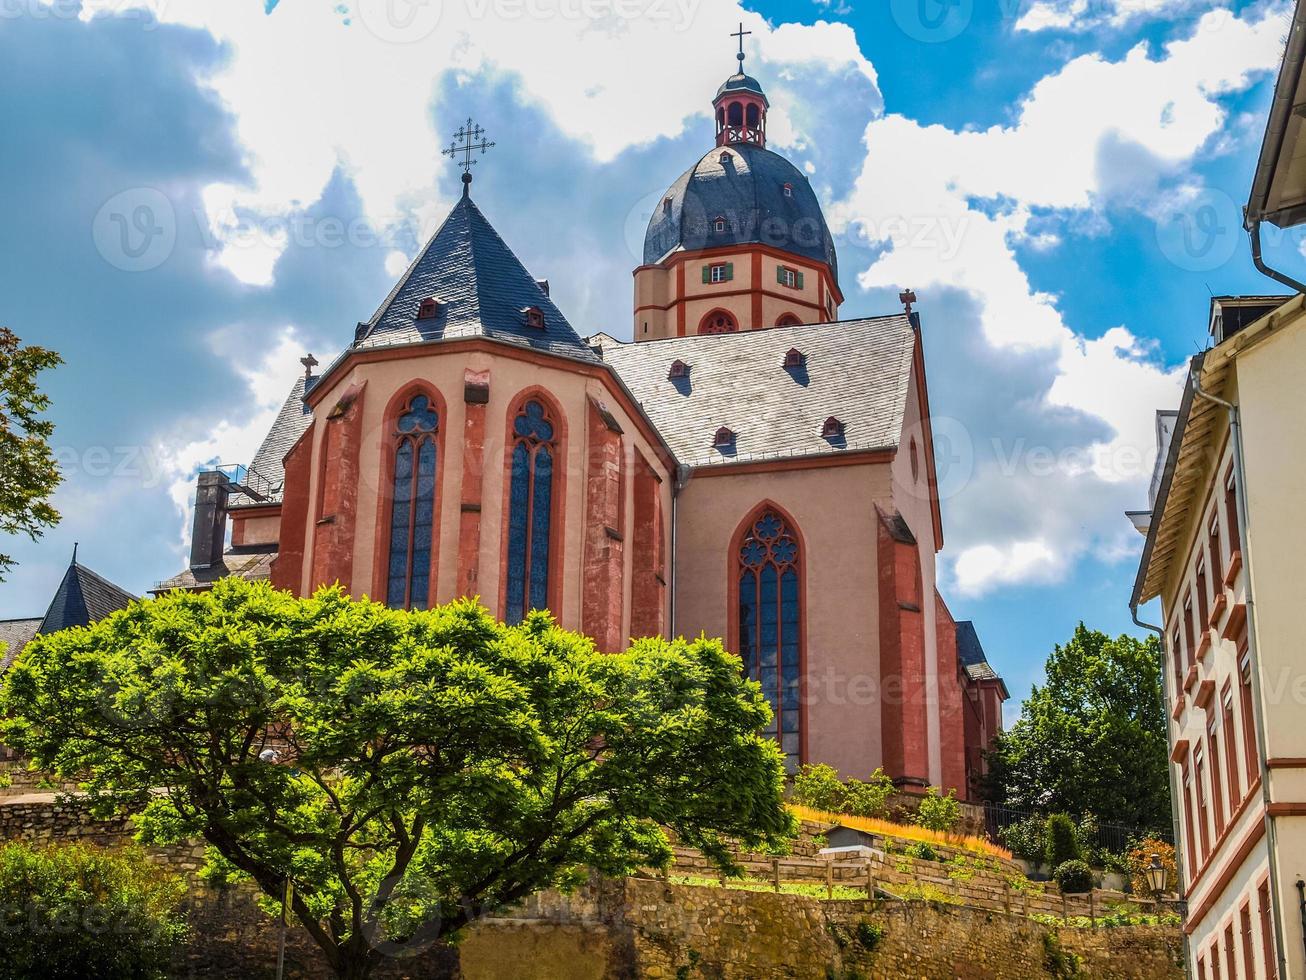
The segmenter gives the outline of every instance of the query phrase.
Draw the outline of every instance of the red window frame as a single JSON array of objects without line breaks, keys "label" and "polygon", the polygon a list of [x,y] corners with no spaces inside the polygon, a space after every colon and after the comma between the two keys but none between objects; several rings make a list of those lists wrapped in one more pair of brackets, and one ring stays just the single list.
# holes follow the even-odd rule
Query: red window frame
[{"label": "red window frame", "polygon": [[1197,807],[1197,814],[1201,857],[1204,862],[1210,854],[1210,837],[1208,821],[1208,803],[1205,787],[1205,764],[1204,753],[1199,744],[1194,753],[1194,779]]},{"label": "red window frame", "polygon": [[1217,715],[1212,711],[1208,714],[1207,737],[1207,750],[1206,754],[1210,761],[1211,799],[1215,825],[1215,836],[1218,841],[1224,831],[1225,825],[1224,798],[1221,771],[1221,759],[1219,749],[1219,721]]},{"label": "red window frame", "polygon": [[1241,550],[1241,546],[1238,516],[1236,484],[1232,466],[1227,471],[1225,483],[1225,503],[1226,521],[1228,526],[1229,546],[1230,555]]},{"label": "red window frame", "polygon": [[1235,947],[1234,930],[1234,925],[1232,919],[1226,926],[1224,931],[1226,952],[1226,958],[1228,973],[1230,980],[1236,980],[1237,976],[1237,963]]},{"label": "red window frame", "polygon": [[1195,649],[1195,639],[1193,613],[1192,593],[1190,588],[1185,593],[1182,605],[1185,637],[1185,665],[1190,667]]},{"label": "red window frame", "polygon": [[1264,879],[1258,887],[1258,909],[1260,921],[1261,939],[1266,980],[1277,980],[1277,952],[1275,948],[1268,879]]},{"label": "red window frame", "polygon": [[1184,799],[1184,816],[1186,847],[1188,859],[1186,865],[1190,887],[1195,880],[1198,868],[1197,848],[1193,817],[1195,813],[1192,785],[1191,770],[1186,760],[1182,768],[1182,775]]},{"label": "red window frame", "polygon": [[1260,773],[1259,752],[1256,739],[1255,717],[1252,692],[1250,654],[1246,650],[1240,651],[1239,670],[1241,708],[1241,717],[1243,729],[1244,753],[1246,761],[1249,787]]},{"label": "red window frame", "polygon": [[1205,632],[1209,625],[1210,589],[1208,579],[1206,558],[1202,557],[1198,563],[1196,573],[1197,602],[1199,633]]},{"label": "red window frame", "polygon": [[1222,717],[1223,737],[1229,796],[1229,803],[1231,814],[1243,797],[1243,790],[1239,775],[1238,757],[1234,717],[1235,709],[1231,681],[1226,681],[1222,690],[1220,702],[1223,713]]},{"label": "red window frame", "polygon": [[1212,511],[1208,524],[1208,535],[1207,546],[1213,585],[1218,595],[1222,587],[1223,575],[1223,565],[1218,508]]},{"label": "red window frame", "polygon": [[1255,976],[1254,953],[1254,944],[1250,900],[1243,902],[1240,908],[1240,928],[1245,976],[1250,978]]}]

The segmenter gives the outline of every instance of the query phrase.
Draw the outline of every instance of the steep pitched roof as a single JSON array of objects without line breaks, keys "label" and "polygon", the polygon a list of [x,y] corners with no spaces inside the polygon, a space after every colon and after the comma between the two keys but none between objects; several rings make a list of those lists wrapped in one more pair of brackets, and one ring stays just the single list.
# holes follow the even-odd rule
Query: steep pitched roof
[{"label": "steep pitched roof", "polygon": [[41,624],[41,618],[0,620],[0,658],[0,674],[7,670],[17,656],[36,634]]},{"label": "steep pitched roof", "polygon": [[972,621],[958,621],[955,625],[955,630],[958,659],[969,679],[973,681],[996,680],[1002,685],[1003,698],[1008,697],[1005,684],[997,673],[989,663]]},{"label": "steep pitched roof", "polygon": [[70,565],[40,625],[38,632],[46,634],[74,626],[87,626],[118,610],[123,609],[138,597],[128,592],[75,561]]},{"label": "steep pitched roof", "polygon": [[[613,366],[682,464],[701,467],[749,461],[838,454],[853,451],[895,448],[901,435],[916,335],[907,316],[902,315],[624,344],[603,340],[597,345],[605,361]],[[714,447],[713,436],[723,426],[736,434],[731,446]],[[668,379],[669,366],[678,359],[689,366],[685,378]],[[824,422],[832,416],[842,423],[841,435],[822,436]],[[802,366],[785,368],[785,354],[794,347],[804,356]]]},{"label": "steep pitched roof", "polygon": [[[249,466],[257,475],[258,489],[267,495],[269,502],[280,502],[284,487],[283,457],[308,428],[312,421],[312,412],[304,402],[306,379],[300,376],[296,381],[277,416]],[[257,503],[242,495],[232,495],[229,506],[235,508]]]},{"label": "steep pitched roof", "polygon": [[[546,293],[467,195],[463,196],[370,320],[360,325],[354,348],[462,337],[484,336],[588,361],[597,359]],[[420,301],[433,296],[440,304],[436,316],[417,319]],[[536,307],[543,313],[544,328],[528,326],[524,310]]]}]

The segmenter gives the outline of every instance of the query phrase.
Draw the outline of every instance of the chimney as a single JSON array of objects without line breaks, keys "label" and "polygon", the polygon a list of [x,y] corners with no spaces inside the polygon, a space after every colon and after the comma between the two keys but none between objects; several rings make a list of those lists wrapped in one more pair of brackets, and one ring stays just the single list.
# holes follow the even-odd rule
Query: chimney
[{"label": "chimney", "polygon": [[198,476],[191,546],[190,566],[192,570],[205,569],[221,563],[225,543],[227,517],[226,512],[229,489],[229,482],[225,474],[219,471],[203,471]]}]

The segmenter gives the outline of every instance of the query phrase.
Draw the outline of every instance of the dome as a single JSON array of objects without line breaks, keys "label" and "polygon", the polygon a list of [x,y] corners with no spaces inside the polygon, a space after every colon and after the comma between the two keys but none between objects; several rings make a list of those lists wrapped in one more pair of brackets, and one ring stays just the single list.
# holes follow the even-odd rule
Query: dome
[{"label": "dome", "polygon": [[731,76],[719,87],[714,100],[718,100],[723,96],[731,93],[744,92],[750,92],[759,96],[766,102],[766,97],[760,84],[757,80],[746,74],[740,72]]},{"label": "dome", "polygon": [[[819,203],[806,176],[779,154],[754,145],[738,143],[712,149],[673,183],[655,209],[646,233],[643,263],[651,265],[659,262],[673,251],[705,249],[731,245],[762,244],[828,265],[837,283],[837,261],[834,245]],[[716,231],[717,218],[725,219],[725,231]]]}]

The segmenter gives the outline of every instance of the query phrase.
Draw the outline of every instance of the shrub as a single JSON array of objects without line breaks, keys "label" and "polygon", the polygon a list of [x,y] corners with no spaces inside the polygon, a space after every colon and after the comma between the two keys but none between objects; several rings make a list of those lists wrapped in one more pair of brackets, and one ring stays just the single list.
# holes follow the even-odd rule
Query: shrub
[{"label": "shrub", "polygon": [[865,920],[860,920],[856,928],[857,942],[868,951],[874,951],[883,939],[884,933],[883,927]]},{"label": "shrub", "polygon": [[1047,835],[1046,837],[1047,821],[1043,817],[1031,816],[1002,828],[998,834],[1001,843],[1017,857],[1036,863],[1045,861]]},{"label": "shrub", "polygon": [[1093,884],[1093,876],[1090,867],[1084,862],[1080,860],[1068,860],[1057,866],[1053,873],[1053,877],[1062,893],[1084,893],[1092,890]]},{"label": "shrub", "polygon": [[894,790],[892,780],[881,768],[877,768],[867,781],[849,779],[844,787],[841,812],[858,816],[882,818],[887,814],[887,803]]},{"label": "shrub", "polygon": [[1066,814],[1053,814],[1047,818],[1045,860],[1049,868],[1055,869],[1067,861],[1081,860],[1082,856],[1072,820]]},{"label": "shrub", "polygon": [[78,980],[89,976],[102,980],[143,980],[162,976],[187,928],[178,910],[186,892],[182,879],[147,861],[143,851],[135,847],[111,850],[82,844],[36,847],[21,841],[0,846],[0,907],[3,911],[4,955],[0,957],[0,980]]},{"label": "shrub", "polygon": [[1098,818],[1092,814],[1085,814],[1075,828],[1075,837],[1079,847],[1081,859],[1093,866],[1099,866],[1102,861],[1102,856],[1098,846],[1099,830]]},{"label": "shrub", "polygon": [[1127,853],[1127,862],[1132,892],[1136,895],[1148,897],[1152,894],[1147,881],[1146,870],[1150,864],[1153,853],[1159,855],[1161,863],[1167,870],[1167,886],[1169,891],[1174,891],[1177,886],[1177,870],[1174,848],[1167,842],[1154,838],[1148,838],[1141,841]]},{"label": "shrub", "polygon": [[938,857],[937,853],[928,842],[913,842],[904,849],[904,853],[909,857],[929,861],[937,861]]},{"label": "shrub", "polygon": [[844,796],[844,788],[836,770],[827,764],[809,765],[802,766],[794,779],[792,798],[795,803],[828,812],[839,812]]},{"label": "shrub", "polygon": [[921,800],[913,822],[922,827],[944,833],[949,833],[955,830],[961,819],[961,804],[955,797],[955,791],[950,789],[946,796],[941,796],[937,786],[928,788],[927,795]]}]

